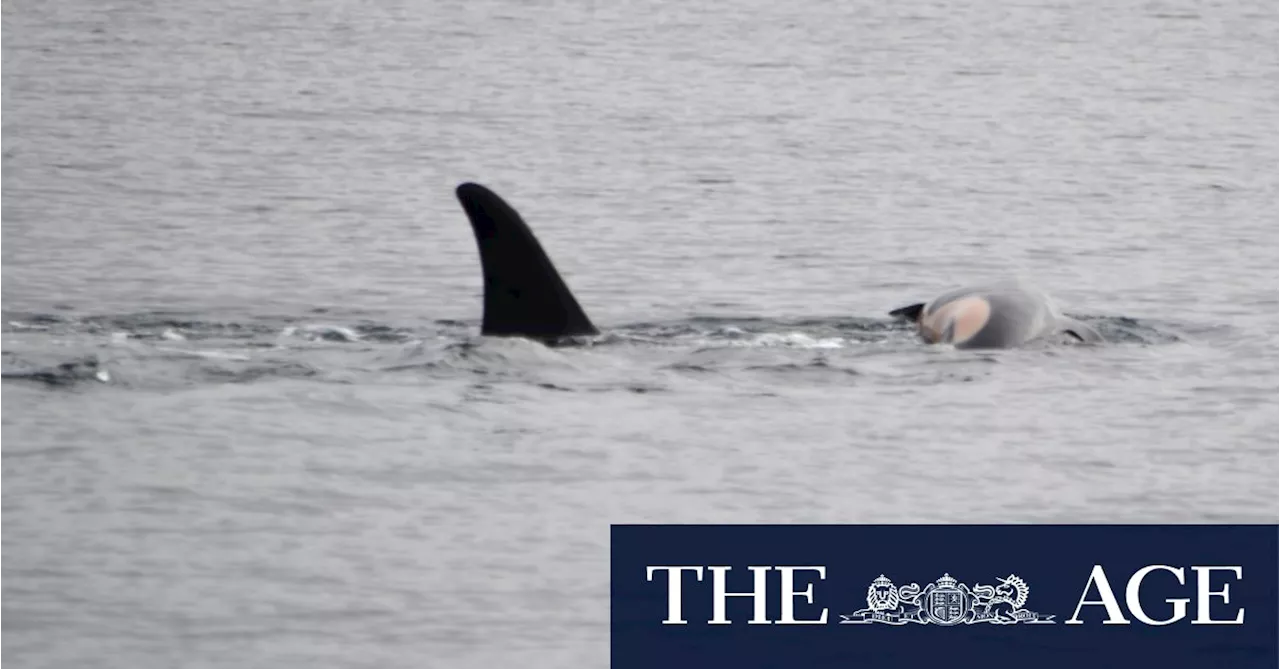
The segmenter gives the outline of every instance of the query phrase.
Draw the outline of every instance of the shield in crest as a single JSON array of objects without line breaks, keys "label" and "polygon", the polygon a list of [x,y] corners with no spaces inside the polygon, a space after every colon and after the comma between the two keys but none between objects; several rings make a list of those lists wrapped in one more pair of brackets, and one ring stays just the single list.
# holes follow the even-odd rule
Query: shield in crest
[{"label": "shield in crest", "polygon": [[931,622],[941,625],[953,625],[962,621],[968,609],[964,593],[956,587],[944,587],[935,589],[929,594],[926,610],[927,615]]}]

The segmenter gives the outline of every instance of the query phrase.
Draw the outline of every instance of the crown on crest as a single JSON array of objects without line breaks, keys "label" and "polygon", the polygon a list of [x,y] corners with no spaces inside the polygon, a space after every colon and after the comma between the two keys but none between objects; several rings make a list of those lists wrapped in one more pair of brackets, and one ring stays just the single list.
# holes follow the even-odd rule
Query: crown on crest
[{"label": "crown on crest", "polygon": [[950,588],[954,587],[959,583],[955,578],[950,577],[948,573],[944,573],[944,575],[936,580],[936,584],[941,588]]}]

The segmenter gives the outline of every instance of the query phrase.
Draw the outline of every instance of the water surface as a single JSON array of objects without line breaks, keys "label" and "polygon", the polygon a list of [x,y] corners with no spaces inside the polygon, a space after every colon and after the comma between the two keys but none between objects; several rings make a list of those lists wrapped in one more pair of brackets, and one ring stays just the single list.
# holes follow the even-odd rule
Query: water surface
[{"label": "water surface", "polygon": [[[1275,522],[1277,518],[1277,20],[1275,3],[735,3],[651,3],[644,6],[476,2],[165,3],[68,1],[4,5],[3,172],[4,625],[13,666],[601,666],[608,663],[608,524],[627,522]],[[467,179],[489,184],[521,210],[604,335],[587,346],[551,349],[525,341],[479,339],[480,275],[473,237],[451,189]],[[1111,339],[1099,348],[1048,342],[1016,351],[964,352],[923,345],[886,312],[960,284],[1006,276],[1029,278]]]}]

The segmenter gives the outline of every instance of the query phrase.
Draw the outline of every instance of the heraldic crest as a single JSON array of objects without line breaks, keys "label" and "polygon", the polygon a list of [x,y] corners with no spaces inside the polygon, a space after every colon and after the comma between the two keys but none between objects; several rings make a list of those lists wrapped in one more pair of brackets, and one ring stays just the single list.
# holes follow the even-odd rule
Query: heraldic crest
[{"label": "heraldic crest", "polygon": [[879,623],[892,625],[921,624],[953,625],[986,623],[993,624],[1053,624],[1053,616],[1036,613],[1024,608],[1030,591],[1028,584],[1016,575],[998,579],[996,585],[976,585],[971,588],[945,573],[942,577],[922,588],[914,582],[899,588],[883,574],[873,581],[868,588],[866,597],[867,607],[850,614],[841,615],[841,624],[864,624]]}]

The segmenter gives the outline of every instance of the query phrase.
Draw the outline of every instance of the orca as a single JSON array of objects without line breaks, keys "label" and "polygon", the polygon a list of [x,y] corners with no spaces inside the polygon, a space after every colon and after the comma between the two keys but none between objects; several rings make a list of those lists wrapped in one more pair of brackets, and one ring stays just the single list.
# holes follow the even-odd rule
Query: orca
[{"label": "orca", "polygon": [[484,304],[481,334],[488,336],[522,337],[548,343],[556,343],[565,338],[597,335],[599,332],[578,303],[528,226],[516,210],[488,188],[474,183],[463,183],[456,188],[456,195],[470,221],[478,247],[482,267]]},{"label": "orca", "polygon": [[[553,345],[599,334],[520,214],[493,191],[477,183],[463,183],[456,188],[456,195],[473,228],[482,265],[484,306],[481,334],[487,336],[522,337]],[[1065,332],[1084,342],[1100,342],[1103,338],[1088,325],[1061,315],[1045,294],[1013,281],[953,290],[927,303],[918,303],[890,311],[890,316],[913,322],[926,342],[951,344],[959,348],[1001,348],[1018,346],[1051,333]]]},{"label": "orca", "polygon": [[1081,342],[1098,343],[1103,341],[1102,335],[1086,323],[1064,316],[1049,297],[1037,288],[1015,280],[1005,280],[988,284],[961,288],[947,292],[927,303],[916,303],[890,311],[889,315],[915,324],[921,337],[928,343],[950,344],[961,349],[1001,348],[1016,347],[1046,336],[1064,333]]}]

